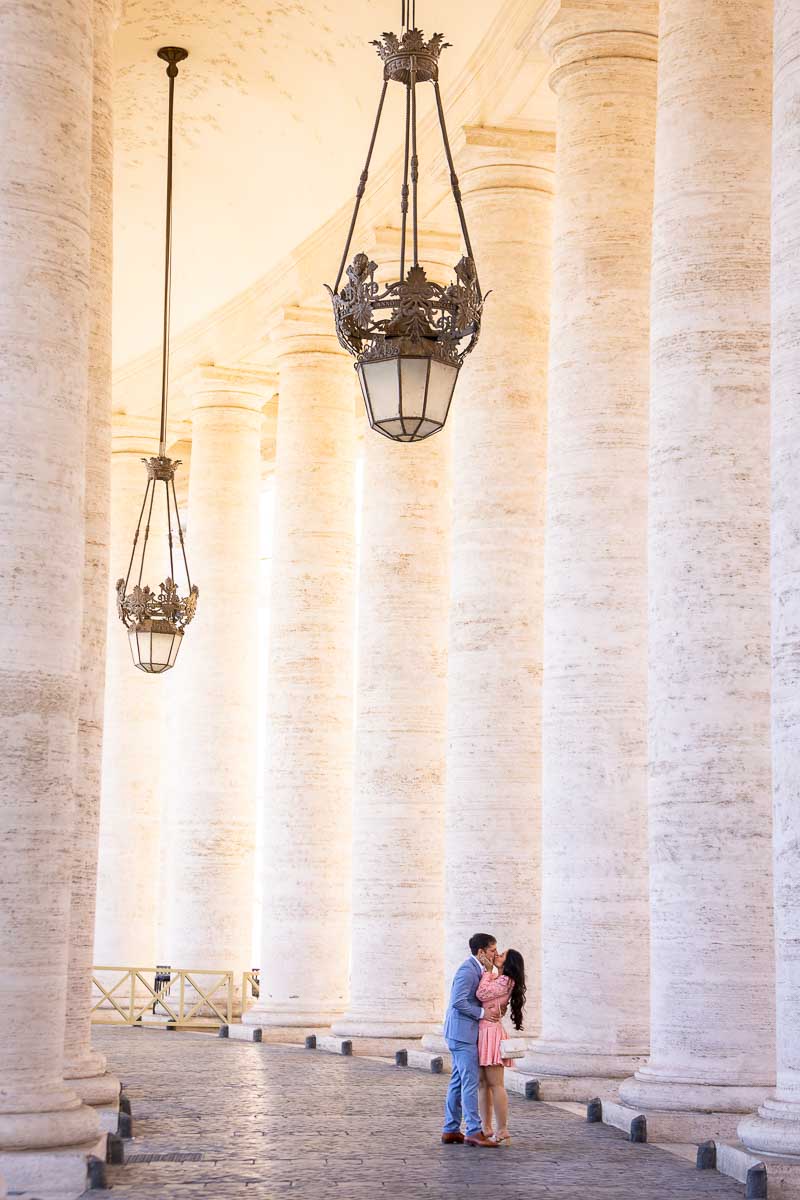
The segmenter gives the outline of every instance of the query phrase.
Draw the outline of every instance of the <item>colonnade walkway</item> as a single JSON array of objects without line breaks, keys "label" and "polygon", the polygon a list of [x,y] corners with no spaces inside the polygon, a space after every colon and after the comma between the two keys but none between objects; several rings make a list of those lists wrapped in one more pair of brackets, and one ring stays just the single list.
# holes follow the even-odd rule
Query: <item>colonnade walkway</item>
[{"label": "colonnade walkway", "polygon": [[126,1143],[126,1166],[108,1168],[110,1190],[86,1192],[86,1200],[173,1200],[292,1197],[296,1200],[395,1200],[455,1200],[466,1195],[498,1194],[505,1200],[668,1200],[743,1197],[744,1187],[712,1171],[697,1171],[691,1163],[655,1146],[630,1144],[620,1132],[602,1125],[591,1125],[558,1108],[512,1096],[510,1126],[516,1138],[513,1147],[492,1151],[441,1145],[439,1137],[445,1078],[364,1058],[342,1058],[296,1048],[220,1040],[214,1037],[144,1031],[95,1029],[95,1045],[109,1056],[109,1068],[121,1076],[132,1104],[135,1138]]}]

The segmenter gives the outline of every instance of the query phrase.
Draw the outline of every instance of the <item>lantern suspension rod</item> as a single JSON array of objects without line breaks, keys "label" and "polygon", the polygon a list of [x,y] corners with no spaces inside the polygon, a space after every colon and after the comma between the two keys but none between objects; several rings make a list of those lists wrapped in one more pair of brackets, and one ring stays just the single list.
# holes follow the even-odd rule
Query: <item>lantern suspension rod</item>
[{"label": "lantern suspension rod", "polygon": [[404,167],[403,182],[401,190],[401,244],[399,277],[401,281],[405,279],[405,266],[407,231],[407,222],[409,203],[409,184],[410,130],[411,108],[411,91],[410,84],[406,84],[406,104],[404,154]]},{"label": "lantern suspension rod", "polygon": [[150,524],[155,494],[155,480],[148,479],[148,488],[150,488],[150,502],[148,510],[143,542],[138,580],[138,585],[141,586],[145,560],[147,544],[149,539],[150,529]]},{"label": "lantern suspension rod", "polygon": [[158,57],[167,62],[167,74],[169,81],[168,106],[167,171],[166,196],[164,293],[161,401],[159,455],[164,458],[166,451],[166,429],[169,382],[169,340],[171,305],[172,210],[173,170],[174,85],[178,70],[177,64],[188,56],[188,51],[175,47],[163,47],[158,52]]},{"label": "lantern suspension rod", "polygon": [[[450,173],[451,188],[458,214],[462,233],[468,257],[475,262],[463,207],[459,181],[455,168],[447,131],[441,95],[438,80],[435,80],[434,86],[439,122],[442,135],[444,148]],[[476,285],[478,300],[483,299],[479,281],[476,274]]]},{"label": "lantern suspension rod", "polygon": [[132,551],[125,579],[125,591],[127,592],[128,584],[133,566],[136,550],[141,528],[141,523],[148,497],[150,485],[150,479],[148,481],[138,519],[133,541]]},{"label": "lantern suspension rod", "polygon": [[[172,498],[174,506],[178,533],[187,580],[187,585],[190,591],[192,586],[185,546],[183,531],[180,520],[174,482],[174,475],[167,486],[172,488]],[[169,492],[168,494],[168,508],[169,506]]]},{"label": "lantern suspension rod", "polygon": [[418,246],[418,193],[419,163],[417,151],[417,119],[416,96],[416,60],[413,59],[410,73],[411,115],[411,134],[412,140],[411,167],[412,209],[413,263],[415,267],[419,265]]},{"label": "lantern suspension rod", "polygon": [[371,160],[375,145],[388,86],[388,80],[384,80],[374,125],[364,168],[361,174],[356,194],[356,199],[348,234],[333,291],[337,293],[349,254],[361,201],[365,192]]}]

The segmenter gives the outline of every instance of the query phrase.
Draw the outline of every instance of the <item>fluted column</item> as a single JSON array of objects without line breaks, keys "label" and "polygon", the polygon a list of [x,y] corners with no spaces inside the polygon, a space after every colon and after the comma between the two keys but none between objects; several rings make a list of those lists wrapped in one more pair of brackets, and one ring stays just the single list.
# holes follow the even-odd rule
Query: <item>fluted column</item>
[{"label": "fluted column", "polygon": [[[524,954],[530,979],[525,1033],[538,1028],[540,885],[540,771],[543,567],[548,341],[550,300],[554,134],[548,131],[475,127],[466,129],[466,147],[460,159],[461,189],[482,286],[493,291],[484,314],[481,342],[461,373],[449,421],[454,443],[453,530],[448,703],[445,956],[447,978],[466,954],[469,935],[483,929]],[[491,840],[497,851],[476,856],[476,829]]]},{"label": "fluted column", "polygon": [[89,379],[86,438],[84,601],[77,756],[75,778],[75,844],[70,912],[67,1006],[64,1051],[64,1076],[85,1102],[97,1105],[115,1104],[120,1091],[120,1080],[106,1072],[106,1056],[92,1048],[90,1008],[98,856],[107,626],[96,610],[108,588],[109,560],[111,413],[112,194],[113,137],[112,82],[113,0],[94,0],[94,71],[92,140]]},{"label": "fluted column", "polygon": [[[417,1037],[433,1029],[440,1015],[443,972],[441,937],[444,897],[444,817],[445,795],[447,621],[451,495],[450,488],[451,426],[420,444],[398,445],[369,429],[360,399],[358,421],[363,430],[362,512],[358,606],[353,862],[353,907],[350,1002],[345,1018],[334,1025],[334,1032],[350,1036]],[[419,247],[429,278],[442,283],[458,260],[458,244],[422,229]],[[385,278],[397,278],[400,230],[378,230],[371,251]],[[425,968],[420,970],[420,948],[424,947]]]},{"label": "fluted column", "polygon": [[75,839],[73,782],[76,768],[80,686],[82,606],[84,599],[84,471],[88,376],[92,98],[92,5],[86,0],[53,0],[47,4],[18,3],[0,5],[0,385],[0,599],[4,616],[0,633],[0,912],[0,1009],[3,1021],[0,1056],[0,1171],[15,1191],[35,1190],[39,1156],[12,1153],[84,1144],[98,1135],[97,1116],[63,1080],[69,913]]},{"label": "fluted column", "polygon": [[262,982],[259,1002],[246,1016],[250,1023],[292,1026],[329,1024],[344,1012],[347,1000],[352,804],[354,543],[354,405],[352,365],[334,337],[331,313],[288,309],[274,339],[280,374],[271,591],[263,875]]},{"label": "fluted column", "polygon": [[800,841],[800,708],[798,704],[797,649],[800,626],[800,509],[797,502],[797,483],[800,466],[800,413],[797,402],[797,383],[800,366],[800,123],[800,11],[791,0],[775,0],[774,25],[771,302],[772,314],[771,464],[772,494],[771,544],[772,650],[771,701],[774,901],[776,967],[777,1088],[759,1108],[758,1116],[748,1117],[737,1127],[740,1140],[758,1153],[800,1155],[800,866],[796,852]]},{"label": "fluted column", "polygon": [[[158,437],[115,430],[112,435],[111,475],[110,576],[98,883],[94,957],[95,965],[148,967],[156,963],[156,923],[159,879],[161,750],[165,681],[134,668],[127,634],[117,614],[114,582],[127,571],[146,485],[146,471],[141,459],[158,453]],[[154,505],[147,560],[151,580],[160,581],[167,534],[161,526],[161,514]],[[194,630],[191,626],[186,635],[187,643]]]},{"label": "fluted column", "polygon": [[168,747],[170,784],[165,821],[165,918],[163,960],[176,966],[236,971],[235,981],[251,966],[258,737],[257,716],[257,621],[258,599],[261,407],[275,388],[270,373],[231,367],[201,366],[188,385],[192,398],[192,451],[189,484],[187,549],[192,576],[200,588],[199,614],[187,632],[187,644],[174,674],[172,698],[175,715]]},{"label": "fluted column", "polygon": [[647,426],[650,247],[656,77],[656,2],[621,1],[612,5],[563,0],[542,39],[554,62],[551,80],[558,103],[548,422],[548,469],[544,620],[542,862],[542,1036],[522,1065],[526,1071],[564,1078],[563,1095],[582,1099],[596,1077],[624,1076],[648,1046],[647,850],[646,833],[646,569]]},{"label": "fluted column", "polygon": [[674,1124],[680,1141],[735,1132],[735,1114],[753,1107],[774,1078],[774,1004],[771,894],[769,519],[769,271],[771,0],[734,4],[724,0],[661,0],[659,86],[653,249],[651,448],[649,504],[650,630],[649,638],[652,1045],[650,1061],[622,1090],[623,1099],[644,1109],[700,1110],[707,1115]]}]

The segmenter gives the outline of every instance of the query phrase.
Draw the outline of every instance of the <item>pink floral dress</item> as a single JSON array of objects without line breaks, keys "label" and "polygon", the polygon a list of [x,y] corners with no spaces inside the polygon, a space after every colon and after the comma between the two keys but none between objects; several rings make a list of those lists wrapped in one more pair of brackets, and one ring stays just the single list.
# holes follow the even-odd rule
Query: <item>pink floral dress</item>
[{"label": "pink floral dress", "polygon": [[[501,1044],[506,1036],[502,1023],[481,1019],[478,1028],[478,1048],[479,1062],[480,1066],[501,1065],[508,1067],[513,1066],[513,1060],[501,1058]],[[484,971],[476,992],[477,1001],[484,1007],[493,1002],[504,1005],[508,1002],[514,985],[512,980],[504,975],[495,976],[491,971]]]}]

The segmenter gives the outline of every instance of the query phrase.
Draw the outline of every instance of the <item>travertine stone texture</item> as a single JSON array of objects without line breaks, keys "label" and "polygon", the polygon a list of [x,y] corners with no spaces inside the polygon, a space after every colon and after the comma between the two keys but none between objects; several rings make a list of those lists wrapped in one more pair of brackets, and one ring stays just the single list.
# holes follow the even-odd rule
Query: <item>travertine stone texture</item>
[{"label": "travertine stone texture", "polygon": [[3,1152],[81,1144],[97,1135],[97,1117],[62,1080],[74,834],[73,823],[80,690],[82,597],[84,582],[84,463],[88,378],[92,77],[92,5],[86,0],[54,0],[47,4],[0,5],[0,400],[0,601],[3,613],[0,647],[0,842],[4,852],[0,879],[0,1007],[3,1017],[0,1059],[0,1170],[8,1179]]},{"label": "travertine stone texture", "polygon": [[530,979],[525,1031],[537,1032],[539,1015],[541,700],[546,408],[555,135],[545,130],[468,127],[459,170],[466,214],[483,289],[492,292],[485,310],[481,343],[462,369],[449,418],[453,440],[453,527],[448,698],[445,955],[448,978],[466,954],[469,935],[483,929],[525,954]]},{"label": "travertine stone texture", "polygon": [[800,508],[797,501],[800,464],[800,409],[796,398],[800,365],[800,75],[800,10],[794,0],[776,0],[774,12],[774,59],[771,280],[772,304],[772,414],[772,533],[772,663],[771,692],[774,906],[776,940],[777,1088],[759,1109],[759,1117],[746,1118],[739,1127],[739,1138],[758,1153],[800,1155],[800,957],[798,938],[800,930],[800,866],[797,849],[800,839],[800,707],[798,703],[797,645],[800,628]]},{"label": "travertine stone texture", "polygon": [[725,0],[662,0],[653,247],[649,524],[649,756],[652,1000],[651,1061],[620,1089],[624,1103],[653,1108],[747,1111],[774,1078],[769,671],[769,267],[771,0],[732,4]]},{"label": "travertine stone texture", "polygon": [[274,335],[280,376],[271,589],[263,875],[262,982],[259,1003],[246,1014],[247,1023],[281,1025],[329,1024],[344,1013],[347,999],[350,916],[353,743],[354,529],[354,389],[352,365],[333,335],[329,312],[288,309]]},{"label": "travertine stone texture", "polygon": [[[158,901],[160,839],[161,749],[165,679],[135,669],[126,632],[117,614],[114,581],[126,574],[146,485],[146,471],[141,459],[158,453],[158,438],[115,431],[112,437],[111,474],[111,547],[100,838],[94,958],[96,966],[154,966],[156,961],[156,920]],[[161,508],[154,505],[148,550],[142,582],[156,588],[169,570],[165,560],[166,543]]]},{"label": "travertine stone texture", "polygon": [[380,1037],[417,1037],[430,1030],[440,1016],[443,969],[441,939],[444,897],[444,838],[448,568],[450,512],[450,426],[418,445],[399,445],[366,428],[364,436],[363,495],[358,613],[356,761],[354,795],[352,959],[350,1002],[345,1019],[333,1025],[335,1034]]},{"label": "travertine stone texture", "polygon": [[556,174],[548,416],[548,465],[544,635],[542,833],[542,1035],[521,1069],[554,1076],[620,1077],[648,1047],[647,845],[646,834],[646,540],[649,289],[655,114],[657,5],[653,2],[587,3],[561,2],[543,38],[555,66],[550,80],[558,99]]},{"label": "travertine stone texture", "polygon": [[169,799],[165,809],[165,887],[164,962],[191,967],[242,971],[250,968],[257,781],[257,651],[261,409],[273,386],[269,373],[221,367],[200,367],[192,383],[192,460],[189,487],[187,550],[192,579],[201,590],[197,616],[188,630],[174,674],[172,736],[169,743]]},{"label": "travertine stone texture", "polygon": [[64,1049],[64,1076],[86,1104],[112,1105],[120,1093],[120,1080],[106,1072],[106,1057],[92,1048],[90,1006],[97,877],[106,651],[106,621],[97,619],[96,599],[105,596],[108,585],[110,521],[112,214],[112,49],[114,17],[112,0],[94,0],[94,70],[90,213],[91,221],[89,365],[89,385],[86,432],[85,523],[84,599],[77,753],[75,777],[75,838],[70,914],[66,1026]]}]

